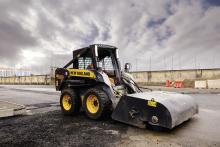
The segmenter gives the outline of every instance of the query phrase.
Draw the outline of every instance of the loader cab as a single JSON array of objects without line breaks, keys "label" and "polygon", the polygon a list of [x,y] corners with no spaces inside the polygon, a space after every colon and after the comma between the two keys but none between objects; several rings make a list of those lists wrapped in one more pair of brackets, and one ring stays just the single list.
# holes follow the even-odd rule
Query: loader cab
[{"label": "loader cab", "polygon": [[108,77],[112,79],[115,85],[117,85],[121,83],[121,71],[119,62],[118,57],[118,50],[116,47],[107,45],[99,44],[93,44],[95,45],[91,45],[88,47],[84,48],[73,51],[73,61],[73,68],[76,69],[85,69],[93,71],[97,71],[106,73],[108,76]]},{"label": "loader cab", "polygon": [[82,48],[84,49],[79,49],[75,51],[73,51],[73,68],[76,69],[88,69],[93,70],[94,68],[93,64],[94,66],[94,64],[92,52],[90,49],[91,48]]}]

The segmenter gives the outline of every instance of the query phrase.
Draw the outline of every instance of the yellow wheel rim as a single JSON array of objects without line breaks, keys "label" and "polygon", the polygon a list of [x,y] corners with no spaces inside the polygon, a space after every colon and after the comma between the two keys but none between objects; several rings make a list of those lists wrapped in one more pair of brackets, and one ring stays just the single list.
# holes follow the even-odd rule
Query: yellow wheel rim
[{"label": "yellow wheel rim", "polygon": [[99,102],[98,98],[94,95],[91,95],[87,98],[86,103],[87,109],[90,113],[94,113],[93,114],[98,112],[99,108]]},{"label": "yellow wheel rim", "polygon": [[62,103],[63,107],[66,111],[70,110],[72,106],[71,101],[71,97],[68,95],[64,95],[62,99]]}]

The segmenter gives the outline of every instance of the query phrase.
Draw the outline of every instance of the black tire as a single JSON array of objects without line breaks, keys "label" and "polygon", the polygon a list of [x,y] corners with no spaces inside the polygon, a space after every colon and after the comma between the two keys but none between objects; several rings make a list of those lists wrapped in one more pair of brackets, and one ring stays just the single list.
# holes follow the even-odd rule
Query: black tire
[{"label": "black tire", "polygon": [[[110,112],[111,104],[111,102],[108,96],[107,95],[101,88],[97,87],[96,88],[92,88],[88,89],[84,97],[83,102],[83,107],[85,112],[87,116],[88,117],[92,119],[96,119],[95,120],[103,118],[104,116]],[[88,107],[87,106],[87,101],[91,95],[93,95],[97,97],[99,105],[99,107],[97,111],[98,112],[92,113],[90,112]]]},{"label": "black tire", "polygon": [[[61,94],[60,99],[60,104],[62,112],[65,115],[73,115],[77,114],[80,110],[80,101],[76,94],[73,90],[68,88],[69,89],[64,89]],[[64,109],[66,108],[63,103],[63,99],[67,96],[69,96],[68,104],[69,103],[71,105],[69,109]]]}]

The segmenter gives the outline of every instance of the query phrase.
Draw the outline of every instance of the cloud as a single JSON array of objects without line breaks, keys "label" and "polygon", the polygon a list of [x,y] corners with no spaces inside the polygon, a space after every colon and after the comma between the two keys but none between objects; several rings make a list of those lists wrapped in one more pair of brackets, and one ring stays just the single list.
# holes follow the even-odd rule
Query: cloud
[{"label": "cloud", "polygon": [[[176,61],[181,55],[182,59],[182,63],[184,68],[195,68],[194,64],[197,57],[197,61],[202,66],[199,68],[211,68],[214,66],[211,62],[207,65],[207,61],[215,55],[219,57],[220,47],[218,40],[220,40],[220,34],[219,36],[220,28],[220,22],[217,18],[220,13],[219,7],[211,7],[205,10],[202,4],[198,0],[193,2],[185,3],[181,3],[176,6],[175,7],[176,12],[166,20],[165,25],[169,26],[174,32],[172,36],[168,40],[163,43],[164,49],[165,50],[164,55],[168,56],[173,55],[177,56],[175,58]],[[206,60],[200,60],[204,58]]]},{"label": "cloud", "polygon": [[218,17],[220,10],[219,4],[213,1],[209,3],[203,0],[189,0],[185,1],[173,0],[159,0],[156,2],[149,0],[137,0],[109,1],[105,0],[101,1],[96,0],[92,1],[84,0],[80,1],[70,0],[63,1],[55,0],[41,0],[37,1],[31,0],[14,1],[10,0],[1,0],[0,5],[0,22],[0,66],[23,67],[30,68],[37,73],[47,73],[50,66],[62,66],[71,59],[72,51],[76,49],[96,43],[104,43],[117,46],[120,50],[122,63],[129,62],[133,64],[134,70],[150,70],[194,68],[205,68],[220,67],[219,58],[220,46],[219,42],[220,38],[220,21]]},{"label": "cloud", "polygon": [[37,38],[34,38],[31,34],[31,32],[22,27],[21,23],[14,20],[12,14],[25,14],[25,6],[26,4],[24,0],[23,3],[18,3],[17,5],[13,2],[11,6],[7,4],[11,2],[9,1],[5,2],[4,0],[0,2],[0,18],[1,16],[0,23],[0,55],[1,63],[6,63],[10,65],[14,64],[10,62],[11,60],[16,59],[13,61],[17,61],[17,56],[21,50],[22,48],[35,46],[37,42]]}]

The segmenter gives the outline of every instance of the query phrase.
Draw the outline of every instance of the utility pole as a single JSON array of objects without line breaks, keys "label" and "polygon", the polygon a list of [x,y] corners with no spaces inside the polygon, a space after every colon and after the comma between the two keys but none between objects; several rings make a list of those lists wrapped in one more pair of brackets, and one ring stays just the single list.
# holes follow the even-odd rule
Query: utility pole
[{"label": "utility pole", "polygon": [[172,55],[171,68],[172,71],[173,69],[173,55]]},{"label": "utility pole", "polygon": [[168,69],[166,67],[166,59],[164,55],[164,70]]},{"label": "utility pole", "polygon": [[195,55],[195,69],[197,69],[197,57]]},{"label": "utility pole", "polygon": [[149,71],[151,71],[151,57],[150,55],[149,62]]},{"label": "utility pole", "polygon": [[137,62],[137,57],[136,60],[136,72],[137,70],[137,65],[138,67]]},{"label": "utility pole", "polygon": [[148,64],[148,56],[146,56],[146,72],[147,70],[148,66],[147,62]]},{"label": "utility pole", "polygon": [[179,69],[181,70],[182,69],[181,64],[181,56],[177,57],[179,58]]},{"label": "utility pole", "polygon": [[213,68],[215,68],[215,53],[213,56]]}]

